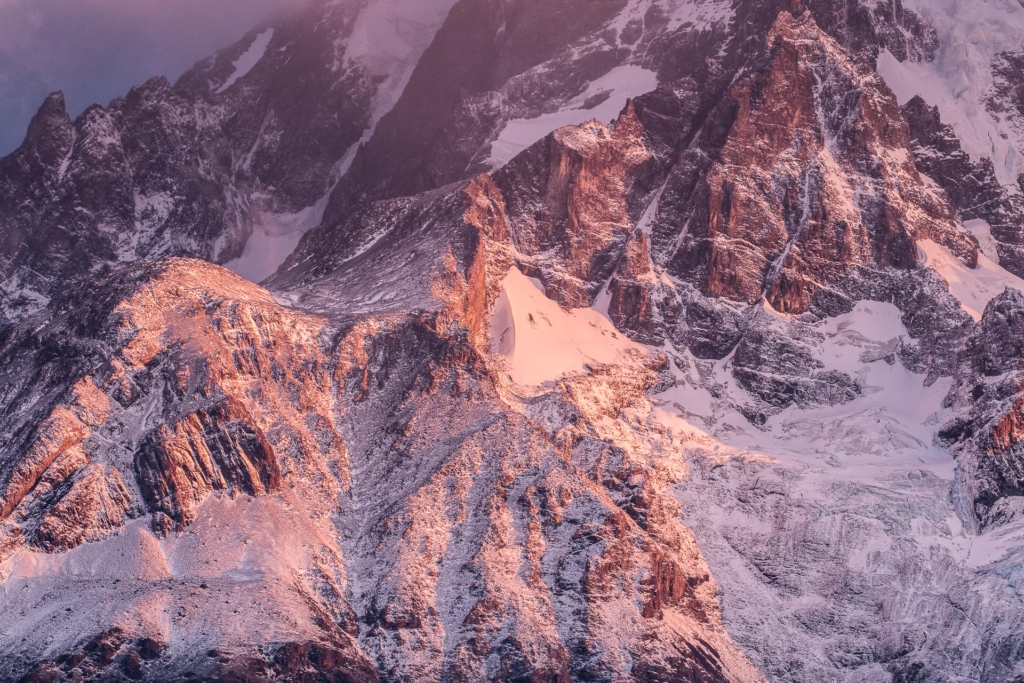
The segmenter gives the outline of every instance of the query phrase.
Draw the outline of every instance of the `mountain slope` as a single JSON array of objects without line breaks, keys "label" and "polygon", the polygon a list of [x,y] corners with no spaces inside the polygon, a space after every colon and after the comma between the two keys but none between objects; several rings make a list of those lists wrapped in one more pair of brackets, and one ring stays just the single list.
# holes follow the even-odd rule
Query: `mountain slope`
[{"label": "mountain slope", "polygon": [[[200,63],[175,86],[157,80],[71,123],[56,95],[44,105],[23,148],[0,163],[1,206],[18,292],[0,336],[0,601],[17,619],[0,632],[0,676],[14,680],[405,681],[1013,681],[1023,676],[1021,382],[1018,195],[926,98],[907,99],[891,67],[927,68],[950,55],[951,38],[930,3],[636,0],[599,3],[444,0],[429,3],[323,2]],[[194,216],[114,228],[138,182],[208,183],[173,209],[220,212],[219,193],[239,191],[252,235],[234,244]],[[224,261],[237,270],[281,266],[259,286],[205,260],[156,257],[185,254]],[[223,152],[220,175],[193,175],[210,149]],[[59,210],[86,222],[41,220]]]}]

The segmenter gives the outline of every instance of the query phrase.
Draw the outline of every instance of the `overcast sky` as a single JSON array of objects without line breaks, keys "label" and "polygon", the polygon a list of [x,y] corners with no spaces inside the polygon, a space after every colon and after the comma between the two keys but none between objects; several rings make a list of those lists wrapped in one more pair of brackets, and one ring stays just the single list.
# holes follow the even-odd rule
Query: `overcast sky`
[{"label": "overcast sky", "polygon": [[199,59],[233,42],[270,14],[287,10],[303,0],[0,0],[0,157],[20,145],[30,119],[47,94],[59,89],[65,93],[69,111],[73,117],[95,101],[103,105],[154,75],[165,75],[173,81]]}]

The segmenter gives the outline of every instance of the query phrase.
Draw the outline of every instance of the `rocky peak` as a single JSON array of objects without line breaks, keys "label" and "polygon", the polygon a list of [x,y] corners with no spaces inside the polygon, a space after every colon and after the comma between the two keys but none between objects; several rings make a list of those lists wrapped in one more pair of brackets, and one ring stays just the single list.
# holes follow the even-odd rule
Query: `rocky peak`
[{"label": "rocky peak", "polygon": [[708,119],[727,123],[719,144],[709,128],[668,183],[692,182],[691,164],[709,166],[697,184],[670,188],[671,194],[689,193],[687,227],[681,234],[670,226],[681,218],[659,215],[656,228],[656,261],[665,264],[673,275],[697,285],[707,295],[754,303],[764,295],[776,310],[798,313],[808,310],[818,290],[846,276],[858,265],[878,264],[912,269],[917,262],[916,239],[932,239],[947,246],[970,265],[976,260],[977,246],[973,238],[960,230],[944,197],[930,189],[917,173],[909,147],[909,133],[892,94],[879,78],[848,57],[834,40],[820,30],[808,11],[796,17],[783,11],[769,34],[765,66],[737,83],[724,103]]},{"label": "rocky peak", "polygon": [[956,410],[953,417],[944,424],[938,434],[950,444],[959,461],[959,483],[969,507],[966,512],[971,523],[979,527],[1008,522],[1024,514],[1024,293],[1009,288],[989,303],[980,322],[965,342],[957,363],[954,386],[946,400],[947,405]]},{"label": "rocky peak", "polygon": [[16,154],[33,155],[40,166],[49,169],[56,169],[67,154],[70,147],[72,133],[70,117],[66,113],[64,95],[58,91],[48,96],[30,122],[25,141]]},{"label": "rocky peak", "polygon": [[567,308],[589,307],[614,270],[635,228],[639,201],[646,193],[656,162],[646,147],[644,131],[630,102],[623,114],[611,128],[597,121],[558,130],[515,160],[495,176],[495,183],[502,190],[508,211],[511,240],[517,251],[524,272],[537,273],[545,283],[549,296]]}]

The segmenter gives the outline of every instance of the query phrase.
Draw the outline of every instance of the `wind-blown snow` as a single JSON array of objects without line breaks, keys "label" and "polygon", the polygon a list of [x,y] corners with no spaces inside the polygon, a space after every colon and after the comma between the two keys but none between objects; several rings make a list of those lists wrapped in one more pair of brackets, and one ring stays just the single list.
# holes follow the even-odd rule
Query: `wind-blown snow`
[{"label": "wind-blown snow", "polygon": [[913,62],[901,63],[889,52],[883,51],[878,60],[878,72],[896,95],[901,105],[916,95],[939,109],[943,122],[952,126],[964,148],[973,158],[988,157],[993,160],[998,179],[1003,185],[1015,187],[1017,177],[1024,169],[1021,153],[1024,148],[1024,133],[1009,120],[997,118],[986,109],[984,102],[993,84],[992,63],[1000,53],[1024,48],[1024,9],[1017,0],[986,0],[980,3],[961,0],[907,0],[903,5],[917,13],[938,32],[939,46],[934,62],[926,63]]},{"label": "wind-blown snow", "polygon": [[257,35],[250,46],[234,63],[234,70],[230,77],[215,91],[216,95],[224,92],[252,70],[264,56],[274,33],[274,29],[271,28]]},{"label": "wind-blown snow", "polygon": [[617,331],[609,320],[592,309],[578,309],[567,312],[546,296],[536,283],[516,268],[512,268],[502,283],[502,290],[494,305],[490,323],[492,352],[504,360],[507,372],[515,383],[526,386],[536,386],[556,380],[567,374],[583,372],[588,364],[628,363],[643,354],[645,350]]},{"label": "wind-blown snow", "polygon": [[[515,119],[507,122],[497,139],[493,142],[488,163],[495,169],[502,167],[518,154],[553,131],[564,126],[577,125],[596,119],[606,124],[619,115],[629,99],[645,94],[657,88],[657,73],[636,65],[626,65],[617,67],[591,83],[587,89],[560,111],[529,119]],[[587,101],[601,94],[608,94],[607,98],[598,105],[591,108],[584,108]]]},{"label": "wind-blown snow", "polygon": [[962,263],[944,247],[930,240],[922,240],[917,243],[925,258],[925,265],[935,271],[949,284],[950,292],[960,303],[961,307],[977,321],[980,320],[987,304],[1007,288],[1012,288],[1024,293],[1024,280],[1005,270],[983,253],[979,254],[978,265],[975,269],[970,269]]}]

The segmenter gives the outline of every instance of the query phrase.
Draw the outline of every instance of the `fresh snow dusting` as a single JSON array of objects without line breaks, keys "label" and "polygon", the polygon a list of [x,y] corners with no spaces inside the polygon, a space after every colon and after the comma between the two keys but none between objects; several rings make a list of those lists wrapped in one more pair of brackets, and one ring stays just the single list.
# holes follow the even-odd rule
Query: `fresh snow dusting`
[{"label": "fresh snow dusting", "polygon": [[[884,477],[887,467],[927,466],[952,478],[953,461],[948,451],[933,444],[934,427],[931,423],[950,387],[951,380],[943,379],[925,388],[923,375],[915,375],[898,363],[889,364],[882,359],[897,351],[901,340],[907,335],[899,310],[891,304],[867,301],[859,303],[851,313],[826,320],[818,330],[824,337],[811,346],[826,369],[846,372],[860,381],[861,397],[842,405],[803,409],[793,406],[770,418],[762,429],[754,429],[743,415],[714,399],[693,377],[682,371],[679,385],[658,396],[666,425],[681,417],[713,433],[724,445],[738,452],[755,452],[768,459],[782,459],[794,465],[820,468],[830,477]],[[715,363],[714,382],[727,390],[730,395],[739,399],[745,395],[731,374],[731,356]],[[783,317],[766,306],[759,314]]]},{"label": "fresh snow dusting", "polygon": [[962,308],[976,321],[980,320],[987,304],[1007,288],[1012,288],[1024,293],[1024,280],[1003,269],[983,252],[979,254],[977,267],[973,269],[969,268],[944,247],[930,240],[922,240],[917,243],[924,257],[925,265],[939,274],[948,284],[952,295],[959,301]]},{"label": "fresh snow dusting", "polygon": [[[80,646],[82,634],[94,634],[108,627],[113,614],[118,624],[130,630],[142,627],[171,643],[204,652],[210,631],[228,640],[225,645],[243,648],[254,631],[283,642],[296,637],[314,637],[316,631],[301,581],[315,566],[317,550],[335,547],[331,528],[311,522],[303,496],[287,490],[277,495],[253,498],[213,494],[200,505],[196,521],[185,532],[157,540],[144,519],[131,522],[116,534],[60,554],[29,550],[18,555],[0,593],[0,613],[24,615],[0,628],[0,647],[8,653],[43,626],[53,637],[47,645],[52,657]],[[188,616],[165,590],[170,582],[190,584],[194,590],[184,592]],[[49,619],[60,619],[56,628],[49,628]],[[171,621],[170,606],[180,613]]]},{"label": "fresh snow dusting", "polygon": [[256,36],[249,48],[234,62],[234,70],[230,77],[216,90],[215,94],[223,93],[241,78],[248,74],[264,56],[274,33],[272,28],[264,31]]},{"label": "fresh snow dusting", "polygon": [[[613,69],[602,77],[592,82],[584,92],[575,98],[559,111],[528,119],[516,119],[508,121],[496,140],[492,143],[491,154],[488,162],[494,170],[502,167],[518,154],[553,131],[566,126],[579,125],[591,120],[608,123],[619,115],[629,99],[651,92],[658,87],[657,73],[636,65],[624,65]],[[584,108],[587,101],[596,96],[609,95],[598,105],[591,108]]]},{"label": "fresh snow dusting", "polygon": [[1021,152],[1024,147],[1024,134],[1013,121],[996,117],[987,110],[984,101],[993,86],[993,63],[999,54],[1024,48],[1024,7],[1016,0],[907,0],[904,4],[937,30],[940,46],[932,63],[900,62],[889,52],[883,50],[878,59],[878,72],[896,95],[901,105],[917,95],[939,109],[943,122],[952,126],[964,148],[974,158],[987,157],[992,158],[999,181],[1005,186],[1016,187],[1016,178],[1024,169]]},{"label": "fresh snow dusting", "polygon": [[733,17],[732,4],[729,0],[631,0],[611,25],[618,36],[630,22],[636,21],[645,22],[647,14],[652,8],[656,8],[668,18],[667,30],[672,31],[685,27],[697,30],[704,30],[717,23],[726,23]]},{"label": "fresh snow dusting", "polygon": [[494,305],[489,325],[493,353],[503,360],[509,376],[518,384],[525,386],[537,386],[554,381],[568,374],[585,372],[587,365],[627,363],[644,354],[644,349],[617,331],[609,320],[593,309],[577,309],[566,312],[557,303],[547,297],[536,281],[529,278],[516,268],[512,268],[502,283],[502,290]]},{"label": "fresh snow dusting", "polygon": [[668,0],[661,3],[661,7],[667,12],[669,19],[668,30],[672,31],[689,25],[698,30],[705,29],[716,23],[728,23],[733,15],[732,3],[727,0],[678,0],[674,2]]}]

